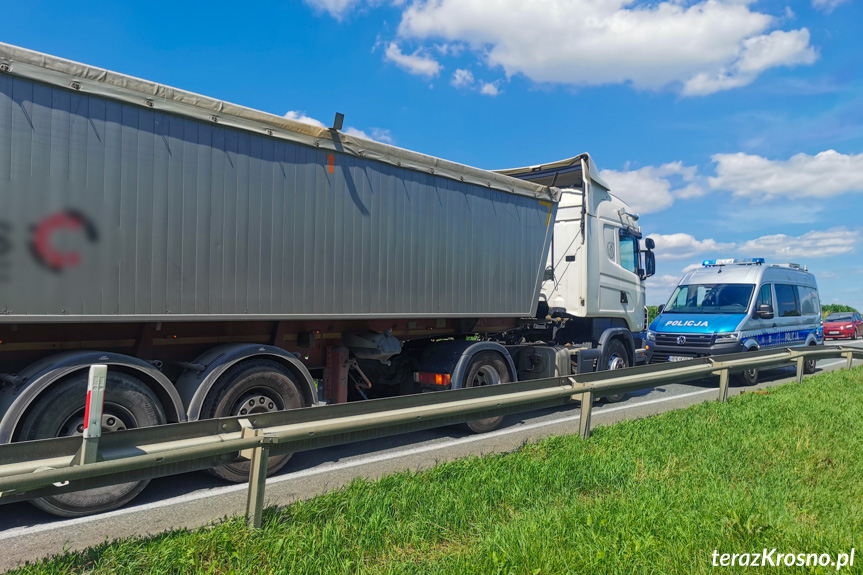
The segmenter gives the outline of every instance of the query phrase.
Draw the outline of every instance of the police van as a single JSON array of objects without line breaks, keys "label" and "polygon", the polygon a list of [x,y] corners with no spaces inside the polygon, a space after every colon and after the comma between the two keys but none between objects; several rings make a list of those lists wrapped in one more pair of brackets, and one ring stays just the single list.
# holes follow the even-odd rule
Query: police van
[{"label": "police van", "polygon": [[[766,264],[763,258],[748,259],[706,260],[701,267],[686,273],[680,281],[665,306],[659,306],[660,315],[651,323],[646,336],[652,351],[651,363],[688,360],[698,357],[764,349],[823,344],[823,325],[820,304],[815,277],[799,264]],[[758,382],[758,369],[752,369],[735,376],[743,383],[751,386]],[[805,372],[812,373],[815,369],[815,360],[806,363]]]}]

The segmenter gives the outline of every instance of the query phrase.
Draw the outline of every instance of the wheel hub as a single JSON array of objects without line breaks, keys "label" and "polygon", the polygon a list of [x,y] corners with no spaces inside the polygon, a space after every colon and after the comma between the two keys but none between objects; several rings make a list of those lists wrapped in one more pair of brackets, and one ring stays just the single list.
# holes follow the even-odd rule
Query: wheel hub
[{"label": "wheel hub", "polygon": [[233,416],[238,416],[265,413],[280,411],[279,407],[273,399],[261,393],[251,393],[244,396],[238,400],[231,412]]},{"label": "wheel hub", "polygon": [[618,356],[614,355],[609,359],[608,366],[608,370],[622,369],[626,367],[626,363],[624,359]]},{"label": "wheel hub", "polygon": [[[78,413],[69,418],[60,428],[56,437],[79,436],[83,435],[84,429],[84,418],[83,413]],[[101,429],[103,433],[107,433],[124,430],[128,427],[122,418],[114,414],[108,413],[103,413],[101,420]]]},{"label": "wheel hub", "polygon": [[484,366],[479,369],[474,378],[473,385],[475,387],[479,386],[496,385],[501,383],[500,375],[494,367],[490,366]]}]

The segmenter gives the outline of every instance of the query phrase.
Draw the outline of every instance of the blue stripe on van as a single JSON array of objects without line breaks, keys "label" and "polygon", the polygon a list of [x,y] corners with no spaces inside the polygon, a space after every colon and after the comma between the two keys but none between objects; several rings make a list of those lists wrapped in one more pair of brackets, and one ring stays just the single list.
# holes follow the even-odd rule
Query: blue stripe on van
[{"label": "blue stripe on van", "polygon": [[651,324],[650,329],[659,333],[706,334],[730,332],[735,331],[747,314],[695,314],[663,313]]}]

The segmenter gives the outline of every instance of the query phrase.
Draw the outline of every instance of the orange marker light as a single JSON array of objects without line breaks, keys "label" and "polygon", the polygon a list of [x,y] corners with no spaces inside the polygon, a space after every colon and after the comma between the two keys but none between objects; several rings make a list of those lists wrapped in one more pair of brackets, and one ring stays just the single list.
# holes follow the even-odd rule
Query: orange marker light
[{"label": "orange marker light", "polygon": [[449,386],[451,383],[451,374],[442,374],[423,372],[418,372],[414,374],[414,376],[416,382],[425,384],[441,386]]}]

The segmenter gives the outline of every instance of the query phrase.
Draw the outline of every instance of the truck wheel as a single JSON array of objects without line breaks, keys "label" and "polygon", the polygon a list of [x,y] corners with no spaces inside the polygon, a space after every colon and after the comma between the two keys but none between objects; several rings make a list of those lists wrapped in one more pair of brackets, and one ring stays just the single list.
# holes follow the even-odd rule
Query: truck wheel
[{"label": "truck wheel", "polygon": [[[501,356],[494,352],[487,351],[478,353],[471,360],[464,383],[465,388],[509,383],[511,380],[507,364]],[[470,421],[465,424],[469,430],[475,433],[484,433],[489,432],[499,427],[505,416],[498,416]]]},{"label": "truck wheel", "polygon": [[[304,407],[305,403],[294,375],[282,365],[274,361],[262,359],[254,359],[242,362],[229,368],[215,383],[202,407],[202,418],[214,418],[238,416],[251,416],[264,413]],[[234,462],[207,470],[212,474],[230,482],[246,482],[249,478],[251,462],[247,460],[238,460]],[[274,474],[288,463],[291,454],[269,457],[267,475]]]},{"label": "truck wheel", "polygon": [[[47,438],[82,435],[83,429],[88,374],[80,373],[59,384],[42,396],[23,421],[17,440],[23,441]],[[164,411],[156,395],[138,379],[124,373],[108,371],[101,430],[106,433],[120,430],[164,424],[166,420]],[[49,513],[64,517],[78,517],[112,510],[129,502],[145,488],[149,480],[133,482],[96,488],[31,500],[32,504]]]},{"label": "truck wheel", "polygon": [[[630,367],[628,357],[625,346],[619,339],[611,339],[604,347],[599,365],[599,371],[621,369]],[[621,393],[603,396],[610,403],[622,401],[626,397],[627,393]]]}]

